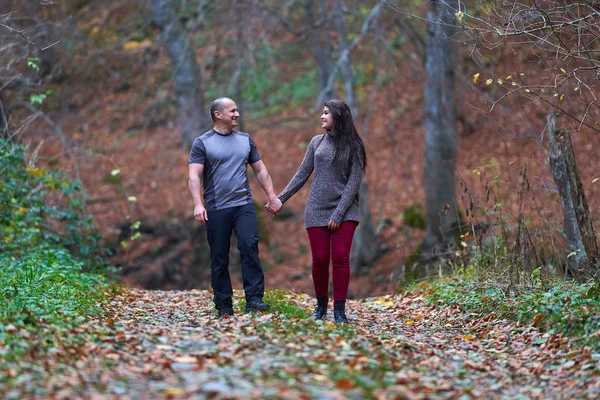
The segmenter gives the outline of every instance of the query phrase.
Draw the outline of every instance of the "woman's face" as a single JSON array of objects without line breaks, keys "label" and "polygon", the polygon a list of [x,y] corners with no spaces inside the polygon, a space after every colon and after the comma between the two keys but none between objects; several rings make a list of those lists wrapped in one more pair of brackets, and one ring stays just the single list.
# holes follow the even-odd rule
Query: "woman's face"
[{"label": "woman's face", "polygon": [[328,108],[329,107],[324,107],[323,112],[321,116],[322,128],[325,130],[332,130],[333,128],[333,117]]}]

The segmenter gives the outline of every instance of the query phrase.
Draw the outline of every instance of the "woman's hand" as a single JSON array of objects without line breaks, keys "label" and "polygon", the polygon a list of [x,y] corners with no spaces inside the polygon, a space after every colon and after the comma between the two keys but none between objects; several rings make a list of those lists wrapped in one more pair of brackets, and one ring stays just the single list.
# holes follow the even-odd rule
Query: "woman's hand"
[{"label": "woman's hand", "polygon": [[340,224],[333,220],[330,220],[328,224],[328,228],[333,231],[333,230],[337,230],[340,226]]},{"label": "woman's hand", "polygon": [[264,207],[267,208],[269,212],[275,216],[277,216],[281,210],[282,206],[282,202],[276,197],[270,199],[268,203]]}]

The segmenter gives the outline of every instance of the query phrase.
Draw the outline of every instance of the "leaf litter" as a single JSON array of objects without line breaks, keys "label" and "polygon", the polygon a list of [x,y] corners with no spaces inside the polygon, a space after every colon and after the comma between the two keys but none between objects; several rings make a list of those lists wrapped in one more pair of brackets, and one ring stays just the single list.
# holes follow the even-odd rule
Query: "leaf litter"
[{"label": "leaf litter", "polygon": [[[568,338],[498,319],[495,315],[474,315],[463,312],[458,306],[442,307],[426,304],[420,295],[391,295],[378,298],[347,301],[351,327],[334,326],[330,310],[327,321],[313,321],[308,316],[315,302],[310,296],[281,291],[268,292],[267,299],[275,303],[269,313],[248,313],[240,305],[244,294],[235,291],[236,317],[217,320],[209,291],[158,291],[127,289],[106,307],[110,318],[81,326],[80,331],[94,332],[80,347],[49,352],[40,358],[22,360],[0,371],[2,397],[113,398],[132,399],[136,398],[311,399],[373,399],[570,398],[596,398],[600,396],[600,354],[597,350],[573,345]],[[305,317],[295,316],[281,310],[280,303],[305,311]]]}]

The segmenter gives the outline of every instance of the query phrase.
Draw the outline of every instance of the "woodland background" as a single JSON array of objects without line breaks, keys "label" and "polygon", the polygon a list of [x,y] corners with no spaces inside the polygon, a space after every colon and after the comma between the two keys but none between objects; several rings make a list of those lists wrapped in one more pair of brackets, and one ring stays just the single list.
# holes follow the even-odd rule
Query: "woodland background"
[{"label": "woodland background", "polygon": [[[430,4],[424,1],[313,0],[295,1],[222,0],[82,1],[6,1],[2,1],[2,114],[7,141],[26,144],[29,167],[47,171],[64,171],[69,180],[82,183],[80,211],[91,214],[91,223],[101,234],[103,247],[127,284],[151,288],[207,288],[209,268],[203,228],[194,223],[186,183],[189,141],[210,127],[207,107],[215,96],[232,96],[242,111],[242,129],[252,134],[279,192],[298,168],[310,137],[319,133],[318,120],[323,100],[337,96],[350,104],[369,154],[369,165],[362,193],[364,220],[353,250],[351,297],[361,297],[394,291],[417,267],[419,276],[479,268],[476,275],[503,284],[530,286],[532,274],[547,280],[568,275],[568,255],[575,251],[566,244],[559,191],[550,171],[548,115],[557,114],[557,126],[570,132],[593,222],[598,226],[598,153],[594,144],[599,127],[595,94],[597,81],[598,3],[482,1]],[[302,222],[307,188],[293,198],[278,219],[261,210],[261,253],[270,286],[310,293],[310,251]],[[258,209],[266,199],[254,178],[251,184]],[[415,262],[436,260],[441,253],[447,256],[424,272]],[[233,244],[231,272],[240,276]],[[65,202],[64,197],[50,195],[46,202]],[[486,261],[472,256],[485,253]]]},{"label": "woodland background", "polygon": [[[600,1],[526,0],[279,0],[68,0],[0,0],[0,398],[350,398],[354,399],[497,398],[598,398],[600,391],[600,291],[597,237],[600,180],[598,143],[600,109],[596,100],[600,71]],[[255,179],[250,179],[260,222],[260,250],[266,273],[268,313],[245,312],[242,291],[234,291],[235,318],[217,320],[209,288],[209,262],[204,227],[195,222],[187,186],[187,160],[192,139],[210,128],[208,104],[219,95],[233,97],[241,111],[241,129],[251,134],[279,192],[294,175],[311,137],[320,133],[319,117],[324,99],[339,97],[351,106],[370,161],[360,192],[362,221],[352,246],[349,327],[312,319],[311,255],[302,217],[308,189],[300,191],[275,219],[263,207],[267,200]],[[230,269],[240,289],[239,263],[234,241]]]}]

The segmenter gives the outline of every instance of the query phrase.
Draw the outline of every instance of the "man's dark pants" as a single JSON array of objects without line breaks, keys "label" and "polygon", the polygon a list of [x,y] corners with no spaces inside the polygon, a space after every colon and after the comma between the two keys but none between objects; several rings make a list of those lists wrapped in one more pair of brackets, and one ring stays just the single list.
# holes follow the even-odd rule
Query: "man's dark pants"
[{"label": "man's dark pants", "polygon": [[254,203],[250,204],[216,211],[208,212],[208,219],[206,224],[208,241],[210,249],[211,267],[211,283],[214,294],[214,304],[231,303],[233,291],[229,270],[229,258],[230,242],[232,231],[236,233],[240,253],[243,282],[246,299],[262,298],[264,294],[264,276],[262,266],[258,254],[258,223]]}]

